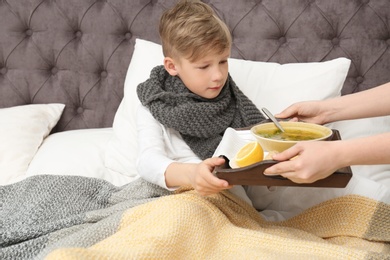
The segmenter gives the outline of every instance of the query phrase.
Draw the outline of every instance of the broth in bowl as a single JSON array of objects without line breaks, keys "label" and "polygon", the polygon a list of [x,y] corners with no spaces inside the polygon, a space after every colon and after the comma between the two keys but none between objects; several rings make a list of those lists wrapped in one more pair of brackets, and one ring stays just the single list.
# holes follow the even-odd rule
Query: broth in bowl
[{"label": "broth in bowl", "polygon": [[323,137],[323,133],[313,131],[304,129],[285,129],[285,132],[281,132],[279,129],[275,130],[270,129],[272,130],[265,130],[255,133],[265,138],[275,139],[275,140],[296,141],[301,141],[318,139]]},{"label": "broth in bowl", "polygon": [[274,123],[263,123],[256,125],[251,128],[252,133],[263,148],[265,150],[270,152],[271,151],[281,152],[289,148],[298,142],[305,141],[321,140],[325,140],[329,138],[333,133],[331,129],[325,126],[320,125],[311,123],[283,121],[279,122],[282,126],[285,132],[283,133],[276,127]]}]

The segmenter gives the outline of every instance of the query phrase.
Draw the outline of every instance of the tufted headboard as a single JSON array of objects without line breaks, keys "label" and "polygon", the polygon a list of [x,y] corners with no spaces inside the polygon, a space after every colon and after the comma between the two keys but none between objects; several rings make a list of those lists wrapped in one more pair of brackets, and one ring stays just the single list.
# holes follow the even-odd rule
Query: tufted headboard
[{"label": "tufted headboard", "polygon": [[[0,108],[35,103],[65,103],[66,108],[55,130],[60,131],[85,128],[110,127],[116,111],[123,96],[123,89],[126,72],[132,55],[135,39],[140,38],[160,43],[157,30],[159,17],[165,9],[172,6],[176,1],[168,0],[0,0]],[[347,94],[363,90],[390,81],[390,0],[207,0],[229,27],[233,36],[232,57],[253,60],[286,63],[323,61],[345,56],[353,61],[342,93]]]}]

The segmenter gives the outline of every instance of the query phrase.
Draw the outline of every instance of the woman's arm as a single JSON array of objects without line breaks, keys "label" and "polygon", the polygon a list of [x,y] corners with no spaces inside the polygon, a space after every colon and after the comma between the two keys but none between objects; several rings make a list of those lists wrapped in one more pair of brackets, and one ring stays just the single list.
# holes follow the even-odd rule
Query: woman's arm
[{"label": "woman's arm", "polygon": [[313,123],[322,124],[343,120],[363,118],[390,115],[390,83],[387,83],[365,91],[325,100],[319,101],[304,101],[293,104],[275,116],[279,118],[295,118],[304,121]]},{"label": "woman's arm", "polygon": [[[325,178],[338,169],[346,166],[355,165],[390,164],[390,132],[378,135],[341,141],[304,142],[301,142],[281,153],[274,155],[272,159],[283,161],[265,170],[265,175],[281,175],[297,183],[311,183],[317,180]],[[288,159],[295,157],[295,159],[290,160]]]},{"label": "woman's arm", "polygon": [[363,118],[381,116],[390,115],[390,82],[374,88],[356,93],[342,96],[342,97],[326,100],[323,102],[325,107],[321,110],[328,110],[327,122],[324,123],[337,121],[341,120]]}]

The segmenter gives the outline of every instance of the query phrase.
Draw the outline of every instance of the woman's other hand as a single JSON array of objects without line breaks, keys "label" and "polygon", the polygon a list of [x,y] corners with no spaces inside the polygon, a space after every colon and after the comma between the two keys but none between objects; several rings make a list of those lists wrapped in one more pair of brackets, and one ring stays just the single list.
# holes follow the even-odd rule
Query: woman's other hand
[{"label": "woman's other hand", "polygon": [[281,162],[266,169],[264,173],[266,175],[280,175],[296,183],[311,183],[327,177],[343,166],[339,160],[337,152],[338,142],[336,141],[328,142],[330,141],[315,141],[311,142],[300,142],[288,149],[280,153],[273,155],[272,159],[276,160]]}]

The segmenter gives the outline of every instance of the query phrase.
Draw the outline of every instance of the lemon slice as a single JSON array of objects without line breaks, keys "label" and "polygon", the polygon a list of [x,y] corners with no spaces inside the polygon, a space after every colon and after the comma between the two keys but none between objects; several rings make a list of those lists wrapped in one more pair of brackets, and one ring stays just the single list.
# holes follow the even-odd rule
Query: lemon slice
[{"label": "lemon slice", "polygon": [[257,162],[258,162],[262,161],[264,156],[264,152],[262,148],[258,142],[254,141],[246,144],[238,151],[235,157],[235,162],[239,167],[243,167],[248,166]]}]

